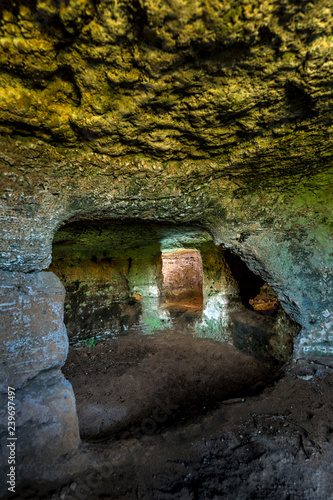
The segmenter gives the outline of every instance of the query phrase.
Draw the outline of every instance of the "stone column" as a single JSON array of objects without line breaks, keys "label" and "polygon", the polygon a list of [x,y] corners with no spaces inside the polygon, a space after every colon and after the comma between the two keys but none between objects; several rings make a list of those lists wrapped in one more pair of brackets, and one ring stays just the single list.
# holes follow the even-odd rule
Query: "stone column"
[{"label": "stone column", "polygon": [[203,269],[203,307],[202,318],[196,323],[196,331],[198,336],[212,338],[220,340],[228,340],[230,333],[229,329],[230,319],[230,313],[235,310],[239,310],[241,306],[241,301],[239,293],[239,288],[228,265],[225,260],[222,249],[212,242],[206,242],[199,247],[202,259]]},{"label": "stone column", "polygon": [[[63,321],[63,307],[65,291],[58,278],[51,272],[36,272],[28,273],[0,271],[0,393],[0,426],[1,444],[0,459],[2,478],[6,478],[9,467],[8,462],[8,437],[15,441],[16,454],[15,461],[17,480],[21,480],[29,474],[36,475],[36,471],[49,470],[51,476],[60,457],[76,450],[80,442],[78,420],[76,412],[74,393],[70,384],[64,377],[60,369],[66,360],[68,349],[68,339]],[[15,393],[15,436],[9,436],[8,429],[8,387],[13,388]]]}]

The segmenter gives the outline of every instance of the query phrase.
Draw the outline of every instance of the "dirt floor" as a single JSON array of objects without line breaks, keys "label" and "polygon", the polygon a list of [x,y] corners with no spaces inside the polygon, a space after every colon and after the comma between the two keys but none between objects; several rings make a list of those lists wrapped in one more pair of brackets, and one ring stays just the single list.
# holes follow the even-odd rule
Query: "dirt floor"
[{"label": "dirt floor", "polygon": [[98,344],[93,347],[72,347],[63,371],[66,377],[71,383],[75,392],[81,437],[85,439],[97,439],[114,436],[134,435],[143,429],[148,433],[164,425],[166,421],[177,421],[193,411],[201,409],[223,399],[247,393],[250,388],[256,388],[276,373],[277,367],[244,353],[227,343],[223,343],[209,339],[200,339],[189,334],[171,331],[162,335],[146,336],[127,336]]},{"label": "dirt floor", "polygon": [[[155,411],[129,426],[119,435],[99,442],[85,441],[75,457],[64,457],[64,462],[55,473],[55,482],[23,485],[19,493],[10,497],[14,499],[22,498],[62,500],[67,499],[156,499],[160,500],[183,499],[203,500],[210,499],[328,500],[333,498],[333,364],[329,359],[318,362],[300,361],[289,363],[280,374],[281,378],[270,383],[261,393],[230,398],[211,407],[197,407],[196,411],[179,410],[179,403],[167,399],[160,393]],[[98,369],[99,377],[106,366],[99,363],[98,350],[86,357],[92,359],[87,368],[87,389],[94,379],[91,370]],[[106,377],[99,380],[99,396],[107,390]],[[150,360],[148,347],[142,346],[141,359]],[[120,364],[112,370],[121,377],[126,371]],[[219,353],[215,356],[206,347],[211,360],[218,359]],[[121,347],[116,354],[121,361]],[[194,362],[200,363],[199,355]],[[176,362],[171,368],[177,370]],[[185,354],[178,351],[180,357]]]}]

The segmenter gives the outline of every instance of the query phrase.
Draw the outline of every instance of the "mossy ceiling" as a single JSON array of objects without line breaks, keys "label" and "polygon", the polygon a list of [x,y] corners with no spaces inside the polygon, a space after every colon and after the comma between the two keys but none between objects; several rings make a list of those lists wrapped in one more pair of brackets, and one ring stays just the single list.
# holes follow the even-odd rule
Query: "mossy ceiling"
[{"label": "mossy ceiling", "polygon": [[[333,54],[333,18],[330,0],[322,0],[313,2],[285,0],[232,0],[228,2],[216,0],[18,0],[2,2],[0,37],[0,133],[19,139],[37,138],[57,146],[84,149],[115,156],[143,154],[161,160],[204,159],[219,158],[226,162],[251,162],[255,168],[271,167],[278,162],[283,171],[286,163],[296,169],[308,155],[315,156],[314,144],[320,157],[332,156]],[[287,148],[293,150],[293,162],[288,161]]]}]

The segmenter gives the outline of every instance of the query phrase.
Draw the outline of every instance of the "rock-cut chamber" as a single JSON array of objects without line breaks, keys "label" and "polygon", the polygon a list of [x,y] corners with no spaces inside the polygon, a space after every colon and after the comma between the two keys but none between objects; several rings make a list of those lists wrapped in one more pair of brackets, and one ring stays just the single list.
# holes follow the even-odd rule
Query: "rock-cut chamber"
[{"label": "rock-cut chamber", "polygon": [[94,438],[144,432],[177,419],[185,413],[227,397],[242,394],[271,378],[289,357],[296,328],[279,305],[275,292],[257,276],[252,273],[238,257],[216,245],[209,233],[197,227],[127,221],[76,221],[60,228],[54,238],[51,270],[60,278],[66,289],[65,322],[70,342],[69,356],[63,370],[75,390],[81,437]]}]

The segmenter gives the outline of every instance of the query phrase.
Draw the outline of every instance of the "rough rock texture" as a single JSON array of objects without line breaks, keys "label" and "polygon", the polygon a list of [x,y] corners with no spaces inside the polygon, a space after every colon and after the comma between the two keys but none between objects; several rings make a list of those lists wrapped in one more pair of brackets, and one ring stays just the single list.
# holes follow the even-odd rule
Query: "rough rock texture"
[{"label": "rough rock texture", "polygon": [[[16,482],[21,481],[24,476],[29,476],[29,466],[33,469],[34,478],[46,468],[50,471],[59,464],[59,460],[77,449],[80,442],[78,419],[76,411],[74,392],[71,385],[58,370],[51,370],[48,372],[39,374],[27,383],[24,388],[16,390],[15,394],[16,420],[15,434],[16,438]],[[7,394],[1,394],[0,399],[1,403],[0,418],[0,446],[1,498],[9,485],[5,485],[8,471],[7,426]]]},{"label": "rough rock texture", "polygon": [[[106,156],[87,153],[73,159],[73,153],[66,151],[56,163],[49,152],[60,155],[56,149],[40,143],[26,146],[7,140],[3,149],[13,165],[20,164],[31,185],[26,189],[19,188],[19,183],[11,184],[6,175],[6,191],[2,202],[4,223],[2,227],[4,235],[1,241],[3,268],[28,270],[48,267],[51,257],[51,245],[54,231],[61,222],[69,218],[119,218],[167,220],[179,223],[193,221],[209,229],[217,242],[234,250],[279,293],[279,297],[285,308],[303,327],[303,335],[296,350],[299,354],[316,349],[330,350],[332,320],[330,314],[332,287],[329,222],[331,186],[326,172],[299,179],[299,175],[286,177],[275,180],[276,187],[265,188],[258,179],[255,186],[241,188],[235,185],[233,180],[227,180],[223,171],[218,174],[221,178],[207,182],[207,169],[188,161],[179,166],[172,163],[164,165],[152,160],[111,160]],[[5,174],[15,170],[4,163]],[[209,164],[208,171],[212,174],[217,166]]]},{"label": "rough rock texture", "polygon": [[[331,123],[330,90],[326,83],[332,79],[332,31],[333,21],[330,0],[323,0],[314,2],[285,0],[233,0],[226,2],[215,0],[196,2],[189,0],[119,0],[83,1],[37,0],[36,5],[28,0],[16,0],[13,4],[5,1],[2,8],[1,47],[2,112],[3,132],[19,136],[38,137],[46,141],[76,147],[84,142],[96,151],[115,156],[137,153],[150,154],[159,159],[226,158],[229,149],[247,150],[253,138],[267,150],[281,149],[284,157],[285,143],[278,140],[284,136],[294,141],[298,139],[312,149],[312,138],[318,141],[328,133],[320,128]],[[322,148],[328,153],[328,145],[322,144]]]},{"label": "rough rock texture", "polygon": [[[64,364],[68,351],[68,339],[63,321],[63,307],[65,292],[64,287],[53,273],[48,272],[28,273],[0,271],[0,323],[1,327],[0,346],[0,387],[1,391],[0,430],[0,466],[2,480],[7,479],[8,467],[8,403],[7,386],[15,388],[14,411],[14,421],[16,452],[15,459],[16,475],[17,481],[27,466],[33,462],[35,467],[47,465],[52,469],[52,465],[61,456],[72,452],[77,448],[80,441],[74,394],[71,385],[60,372],[60,367]],[[8,488],[4,481],[1,485],[1,494]]]},{"label": "rough rock texture", "polygon": [[54,274],[45,272],[28,274],[20,273],[10,273],[6,271],[0,271],[0,322],[1,326],[0,347],[1,358],[0,365],[0,386],[1,392],[6,392],[9,385],[19,390],[28,380],[36,376],[39,372],[62,366],[67,356],[68,350],[68,339],[63,321],[63,306],[65,291],[63,286]]}]

